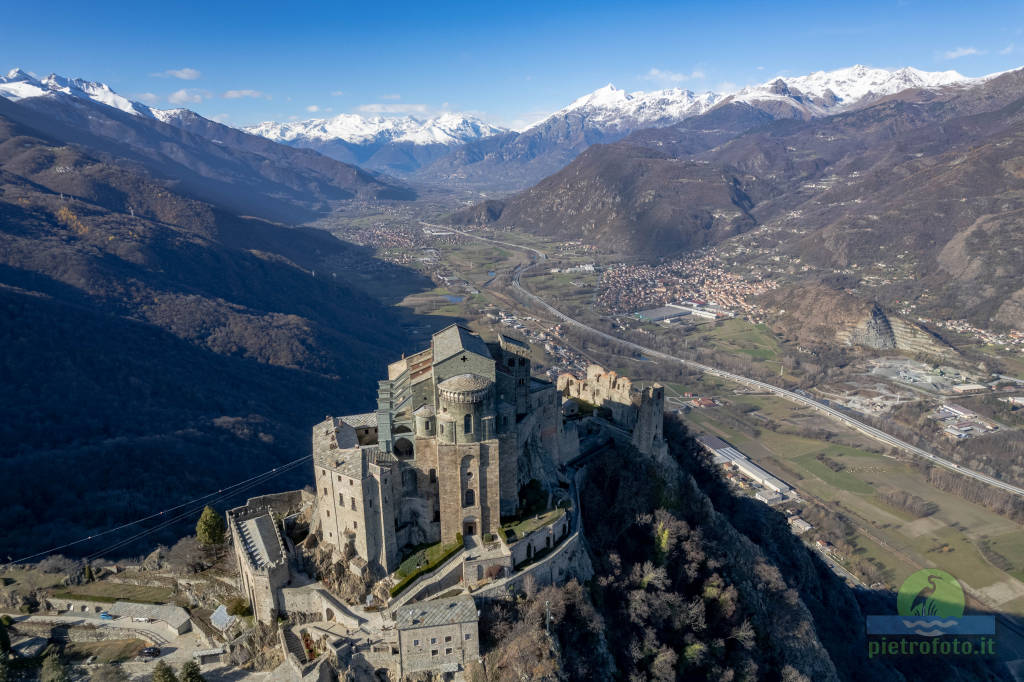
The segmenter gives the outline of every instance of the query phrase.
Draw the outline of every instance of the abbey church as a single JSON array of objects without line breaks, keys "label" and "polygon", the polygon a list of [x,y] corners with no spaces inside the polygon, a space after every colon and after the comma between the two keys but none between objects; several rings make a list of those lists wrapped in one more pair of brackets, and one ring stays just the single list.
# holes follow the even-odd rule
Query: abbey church
[{"label": "abbey church", "polygon": [[552,383],[532,377],[528,345],[503,335],[490,344],[462,326],[453,325],[433,335],[429,348],[389,365],[387,379],[379,382],[377,411],[369,413],[328,419],[313,428],[313,449],[318,519],[323,541],[339,551],[349,543],[369,565],[389,573],[398,568],[403,548],[497,533],[502,517],[516,514],[521,486],[532,480],[554,484],[557,467],[578,453],[578,438],[563,432],[560,397]]}]

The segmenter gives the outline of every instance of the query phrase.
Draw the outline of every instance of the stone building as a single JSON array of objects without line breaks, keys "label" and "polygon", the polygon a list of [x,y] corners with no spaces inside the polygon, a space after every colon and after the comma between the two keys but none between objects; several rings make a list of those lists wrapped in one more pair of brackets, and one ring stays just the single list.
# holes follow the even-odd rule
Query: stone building
[{"label": "stone building", "polygon": [[403,548],[438,542],[453,543],[460,537],[497,533],[501,517],[516,514],[520,488],[532,478],[553,486],[562,456],[575,453],[562,427],[560,398],[552,383],[532,377],[528,345],[505,336],[490,344],[460,325],[453,325],[433,335],[429,348],[390,364],[387,378],[379,382],[377,412],[325,420],[313,428],[313,450],[320,539],[341,551],[350,543],[358,556],[389,573],[398,568]]},{"label": "stone building", "polygon": [[254,614],[260,622],[272,622],[283,609],[280,603],[280,589],[289,583],[291,579],[287,550],[270,507],[251,503],[226,512],[237,563],[241,591],[249,600]]},{"label": "stone building", "polygon": [[644,454],[658,455],[667,453],[667,446],[663,435],[664,387],[657,383],[641,388],[634,387],[630,379],[592,363],[587,368],[586,377],[582,379],[568,373],[559,374],[557,388],[563,398],[579,400],[596,408],[598,416],[602,416],[616,426],[631,433],[631,443]]},{"label": "stone building", "polygon": [[476,660],[479,656],[478,614],[474,599],[467,594],[453,597],[420,602],[402,607],[395,616],[400,660],[400,675],[406,675],[422,671],[453,672],[464,669],[466,662]]}]

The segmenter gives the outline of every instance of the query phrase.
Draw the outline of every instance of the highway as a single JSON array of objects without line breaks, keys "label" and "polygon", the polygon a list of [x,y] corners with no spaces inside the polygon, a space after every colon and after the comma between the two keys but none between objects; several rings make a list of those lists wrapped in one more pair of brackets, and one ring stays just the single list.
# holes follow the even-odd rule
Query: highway
[{"label": "highway", "polygon": [[678,363],[716,377],[768,392],[796,403],[810,407],[879,442],[925,459],[935,465],[974,479],[1001,490],[1024,497],[1024,489],[971,469],[964,467],[897,438],[865,423],[859,421],[842,412],[813,399],[762,381],[729,372],[707,365],[654,350],[601,331],[566,315],[523,287],[520,281],[521,275],[546,259],[546,254],[535,248],[487,238],[445,225],[445,229],[479,240],[526,251],[534,255],[534,259],[528,266],[518,266],[514,272],[512,283],[515,288],[545,311],[563,322],[620,345],[652,359]]}]

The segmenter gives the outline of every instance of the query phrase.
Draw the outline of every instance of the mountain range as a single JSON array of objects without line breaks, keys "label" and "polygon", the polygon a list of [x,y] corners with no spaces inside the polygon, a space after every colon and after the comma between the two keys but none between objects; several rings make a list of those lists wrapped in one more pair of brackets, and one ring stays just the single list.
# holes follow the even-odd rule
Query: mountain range
[{"label": "mountain range", "polygon": [[865,267],[878,268],[884,282],[873,293],[884,304],[910,300],[941,319],[962,317],[982,326],[1024,328],[1024,293],[1019,276],[1024,270],[1024,244],[1017,218],[1024,202],[1024,69],[980,79],[918,86],[836,107],[833,114],[820,116],[814,110],[827,102],[804,102],[809,118],[794,105],[794,86],[780,96],[784,108],[769,108],[748,94],[727,98],[710,110],[674,126],[637,131],[615,144],[591,146],[564,168],[526,191],[466,208],[452,216],[457,223],[497,225],[569,239],[582,239],[629,258],[656,258],[682,253],[761,229],[743,241],[751,254],[784,254],[799,261],[808,278],[847,272],[855,285]]},{"label": "mountain range", "polygon": [[[296,226],[341,205],[415,197],[413,191],[309,150],[295,149],[210,121],[186,110],[163,112],[132,103],[99,84],[51,77],[40,80],[16,71],[0,82],[0,281],[0,445],[0,480],[33,482],[6,490],[10,524],[0,531],[0,556],[16,555],[63,542],[277,466],[305,448],[309,427],[326,411],[351,411],[373,399],[375,381],[391,358],[406,349],[411,320],[399,310],[343,282],[348,273],[392,277],[413,289],[431,286],[417,274],[376,260],[371,251],[339,240],[325,231]],[[31,535],[13,531],[30,524]]]},{"label": "mountain range", "polygon": [[927,72],[911,68],[889,70],[860,66],[790,78],[779,78],[729,94],[708,92],[700,93],[678,88],[630,93],[609,84],[580,98],[520,132],[487,125],[474,116],[451,113],[424,121],[408,117],[395,119],[365,118],[352,114],[292,123],[263,123],[245,130],[292,146],[313,148],[332,157],[427,184],[461,185],[490,190],[521,189],[557,172],[591,144],[615,142],[635,130],[671,126],[725,104],[742,103],[769,114],[773,118],[809,118],[821,116],[914,87],[937,87],[971,81],[955,71]]}]

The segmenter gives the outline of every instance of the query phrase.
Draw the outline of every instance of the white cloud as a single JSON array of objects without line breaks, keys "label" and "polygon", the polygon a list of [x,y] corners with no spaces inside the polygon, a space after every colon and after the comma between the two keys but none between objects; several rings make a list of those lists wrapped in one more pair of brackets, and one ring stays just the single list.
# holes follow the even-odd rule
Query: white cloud
[{"label": "white cloud", "polygon": [[375,103],[358,106],[358,111],[365,113],[392,114],[415,113],[423,114],[428,112],[429,108],[425,105],[421,104],[383,104]]},{"label": "white cloud", "polygon": [[340,90],[336,90],[338,91],[334,91],[330,94],[333,96],[340,96],[344,95],[344,92]]},{"label": "white cloud", "polygon": [[160,100],[159,96],[153,93],[145,92],[135,96],[135,99],[149,105],[153,105],[157,104]]},{"label": "white cloud", "polygon": [[319,111],[319,106],[315,105],[311,105],[306,107],[306,111],[312,113]]},{"label": "white cloud", "polygon": [[380,96],[380,99],[385,100],[401,100],[401,94],[386,94]]},{"label": "white cloud", "polygon": [[696,69],[689,74],[667,71],[657,68],[651,68],[648,72],[640,77],[646,80],[655,81],[665,83],[678,83],[690,80],[699,80],[705,78],[705,74],[701,70]]},{"label": "white cloud", "polygon": [[984,55],[984,51],[981,51],[973,47],[958,47],[943,54],[943,59],[956,59],[968,56]]},{"label": "white cloud", "polygon": [[181,89],[168,96],[168,101],[172,104],[197,104],[210,97],[210,93],[204,90],[190,89]]},{"label": "white cloud", "polygon": [[718,83],[714,90],[715,92],[723,94],[730,94],[739,90],[740,88],[736,83],[729,81],[725,81]]},{"label": "white cloud", "polygon": [[186,67],[178,69],[170,69],[162,72],[150,74],[153,76],[158,77],[170,77],[185,80],[195,80],[201,77],[201,72],[193,68]]},{"label": "white cloud", "polygon": [[762,71],[766,68],[763,66],[758,66],[757,65],[756,70]]},{"label": "white cloud", "polygon": [[1012,43],[999,51],[999,55],[1007,55],[1013,52],[1015,48],[1014,44]]},{"label": "white cloud", "polygon": [[230,120],[230,115],[226,113],[222,113],[211,117],[215,121],[220,123],[224,123]]},{"label": "white cloud", "polygon": [[228,99],[251,98],[262,98],[271,99],[271,96],[261,91],[249,89],[241,89],[239,90],[229,90],[223,93],[222,97]]}]

